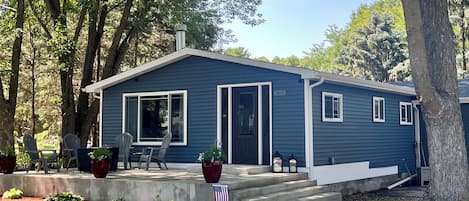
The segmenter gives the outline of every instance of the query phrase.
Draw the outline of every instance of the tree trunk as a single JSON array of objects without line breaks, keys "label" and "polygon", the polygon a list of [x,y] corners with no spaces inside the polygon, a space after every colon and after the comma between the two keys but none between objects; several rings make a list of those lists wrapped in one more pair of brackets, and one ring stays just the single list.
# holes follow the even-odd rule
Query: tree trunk
[{"label": "tree trunk", "polygon": [[4,97],[3,90],[3,84],[0,79],[0,86],[1,90],[0,99],[0,149],[14,146],[14,138],[13,134],[14,128],[14,120],[17,100],[18,84],[19,74],[19,70],[21,55],[21,48],[23,36],[24,14],[24,0],[18,0],[17,3],[16,16],[15,29],[22,31],[20,32],[16,32],[15,39],[13,44],[11,62],[11,73],[9,83],[9,95],[8,100]]},{"label": "tree trunk", "polygon": [[402,0],[404,9],[409,46],[410,59],[412,70],[412,75],[418,97],[421,102],[428,136],[429,159],[431,172],[430,195],[432,200],[440,201],[453,200],[462,200],[467,186],[467,176],[468,170],[466,146],[458,96],[458,90],[456,66],[456,53],[454,41],[454,33],[448,17],[448,1],[434,0]]},{"label": "tree trunk", "polygon": [[[83,88],[92,83],[93,72],[93,68],[98,48],[104,32],[104,27],[105,21],[107,14],[107,6],[103,5],[101,10],[100,7],[99,0],[96,0],[92,6],[89,11],[88,40],[84,62],[82,70],[82,78],[80,88]],[[82,146],[86,145],[89,137],[91,127],[96,121],[96,117],[99,111],[99,102],[95,101],[89,105],[89,94],[80,90],[79,95],[78,101],[78,105],[76,115],[77,120],[76,131],[79,135],[81,142]],[[99,9],[101,11],[99,14]]]}]

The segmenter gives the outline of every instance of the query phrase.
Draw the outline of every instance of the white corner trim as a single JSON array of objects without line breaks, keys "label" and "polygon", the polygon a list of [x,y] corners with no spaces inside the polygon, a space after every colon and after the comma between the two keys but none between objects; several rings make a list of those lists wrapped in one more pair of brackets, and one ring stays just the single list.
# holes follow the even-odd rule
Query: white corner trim
[{"label": "white corner trim", "polygon": [[100,91],[100,99],[99,116],[99,146],[102,147],[103,145],[103,98],[104,96],[102,88]]},{"label": "white corner trim", "polygon": [[[326,92],[322,92],[322,121],[325,122],[343,122],[343,115],[344,117],[343,110],[343,106],[344,108],[343,101],[343,96],[342,94]],[[333,118],[327,117],[325,115],[325,98],[326,96],[330,96],[334,98],[339,98],[339,117],[336,118],[332,117]]]},{"label": "white corner trim", "polygon": [[[309,100],[310,94],[310,80],[305,79],[304,82],[304,116],[305,120],[304,124],[305,130],[305,164],[306,168],[310,168],[311,164],[312,166],[311,159],[312,159],[311,155],[313,154],[311,151],[311,145],[310,141],[312,141],[312,136],[310,136],[310,131],[311,127],[310,125],[312,116],[310,108],[310,104]],[[312,173],[308,174],[312,176]]]},{"label": "white corner trim", "polygon": [[393,166],[377,168],[369,168],[369,161],[364,162],[359,162],[331,165],[315,166],[314,171],[316,176],[317,184],[319,185],[330,184],[369,178],[385,176],[389,175],[398,174],[398,165]]}]

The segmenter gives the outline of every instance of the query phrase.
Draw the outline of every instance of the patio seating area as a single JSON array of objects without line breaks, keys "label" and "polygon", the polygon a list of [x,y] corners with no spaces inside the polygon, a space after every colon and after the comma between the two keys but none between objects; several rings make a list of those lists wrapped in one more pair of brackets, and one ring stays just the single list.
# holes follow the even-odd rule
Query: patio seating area
[{"label": "patio seating area", "polygon": [[[67,171],[58,172],[55,170],[51,170],[48,175],[41,172],[30,171],[29,173],[23,172],[15,172],[14,174],[4,175],[0,176],[0,189],[8,189],[14,187],[22,189],[26,195],[35,196],[41,196],[66,191],[70,191],[84,196],[86,200],[95,201],[97,197],[100,200],[110,200],[120,198],[127,200],[153,200],[157,195],[163,200],[189,200],[193,201],[208,200],[213,200],[213,193],[211,184],[206,183],[201,172],[200,164],[187,164],[183,166],[176,164],[167,164],[174,168],[167,170],[161,170],[158,168],[150,168],[149,171],[142,169],[121,170],[110,172],[106,179],[95,179],[91,173],[81,172],[75,168],[71,168]],[[248,187],[252,187],[288,181],[306,179],[306,173],[289,174],[287,173],[269,173],[270,168],[267,166],[224,165],[223,174],[219,183],[228,185],[230,190]],[[151,164],[151,167],[156,167],[156,164]]]}]

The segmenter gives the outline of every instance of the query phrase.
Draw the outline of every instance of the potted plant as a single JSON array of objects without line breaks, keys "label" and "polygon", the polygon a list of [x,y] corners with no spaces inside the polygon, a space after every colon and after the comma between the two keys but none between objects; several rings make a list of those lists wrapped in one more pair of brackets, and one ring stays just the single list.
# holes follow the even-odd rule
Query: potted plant
[{"label": "potted plant", "polygon": [[91,170],[93,174],[96,178],[105,178],[109,171],[110,167],[110,163],[111,153],[108,149],[104,148],[99,148],[89,153],[89,155],[91,159]]},{"label": "potted plant", "polygon": [[213,146],[212,148],[204,152],[199,154],[199,158],[198,159],[201,163],[202,167],[202,171],[205,179],[207,183],[217,183],[219,180],[221,175],[222,169],[223,160],[225,160],[225,155],[222,150],[218,147],[217,146]]},{"label": "potted plant", "polygon": [[10,174],[15,171],[16,165],[16,154],[14,148],[10,147],[7,147],[5,150],[0,152],[0,173],[9,174]]}]

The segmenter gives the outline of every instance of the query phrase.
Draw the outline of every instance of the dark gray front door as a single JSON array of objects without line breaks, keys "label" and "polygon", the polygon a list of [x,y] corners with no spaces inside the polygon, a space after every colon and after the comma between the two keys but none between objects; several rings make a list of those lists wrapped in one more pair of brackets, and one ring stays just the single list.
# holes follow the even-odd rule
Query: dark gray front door
[{"label": "dark gray front door", "polygon": [[232,163],[237,164],[258,164],[258,89],[257,85],[252,87],[238,87],[232,89],[232,121],[233,125],[232,130]]}]

